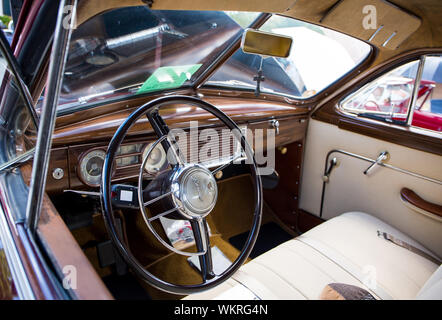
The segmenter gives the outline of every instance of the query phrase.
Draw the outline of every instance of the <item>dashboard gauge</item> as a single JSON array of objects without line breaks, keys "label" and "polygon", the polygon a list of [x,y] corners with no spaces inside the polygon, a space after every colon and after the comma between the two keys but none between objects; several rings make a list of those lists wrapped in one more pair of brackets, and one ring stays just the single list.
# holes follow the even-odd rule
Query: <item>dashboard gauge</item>
[{"label": "dashboard gauge", "polygon": [[[149,159],[146,161],[144,169],[147,172],[151,174],[155,174],[157,172],[161,170],[161,169],[164,165],[166,161],[166,154],[161,144],[158,144],[153,150],[150,154]],[[153,143],[150,143],[144,148],[141,161],[145,158],[149,149]]]},{"label": "dashboard gauge", "polygon": [[102,172],[105,156],[105,151],[100,149],[96,149],[89,152],[83,156],[80,162],[80,176],[84,183],[90,186],[96,187],[100,185]]}]

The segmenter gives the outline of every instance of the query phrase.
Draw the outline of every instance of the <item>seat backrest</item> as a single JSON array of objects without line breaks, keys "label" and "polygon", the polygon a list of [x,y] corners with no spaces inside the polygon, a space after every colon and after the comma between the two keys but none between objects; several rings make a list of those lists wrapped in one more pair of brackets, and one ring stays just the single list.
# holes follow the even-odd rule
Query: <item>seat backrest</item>
[{"label": "seat backrest", "polygon": [[426,282],[419,292],[416,297],[416,299],[421,300],[442,300],[442,264],[432,275]]}]

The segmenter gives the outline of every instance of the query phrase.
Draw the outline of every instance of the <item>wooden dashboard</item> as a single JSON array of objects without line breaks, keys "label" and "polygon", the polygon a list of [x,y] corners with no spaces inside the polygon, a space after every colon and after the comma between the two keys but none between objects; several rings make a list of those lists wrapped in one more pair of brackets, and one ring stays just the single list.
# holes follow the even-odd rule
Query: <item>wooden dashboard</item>
[{"label": "wooden dashboard", "polygon": [[[47,182],[47,192],[51,194],[60,193],[67,189],[92,190],[93,186],[87,185],[79,172],[81,159],[92,150],[101,150],[106,151],[109,141],[121,123],[138,107],[149,100],[137,98],[130,101],[121,102],[107,108],[107,112],[102,114],[97,110],[88,110],[65,116],[59,117],[53,138],[53,144]],[[265,129],[272,128],[274,119],[279,122],[279,131],[275,136],[275,147],[280,147],[304,139],[307,123],[308,108],[297,107],[282,103],[252,99],[217,97],[208,97],[203,99],[216,106],[228,115],[241,127],[245,127],[253,133],[258,129]],[[120,158],[126,157],[116,166],[113,181],[121,181],[136,177],[140,169],[142,149],[157,139],[146,117],[138,121],[130,130],[123,144],[130,153],[120,155]],[[210,114],[198,108],[187,105],[179,105],[169,107],[160,113],[170,128],[188,128],[190,121],[198,121],[199,128],[220,128],[220,122]],[[262,147],[267,145],[266,129],[264,133]],[[257,145],[254,151],[260,151],[261,146]],[[132,162],[127,166],[129,156]]]}]

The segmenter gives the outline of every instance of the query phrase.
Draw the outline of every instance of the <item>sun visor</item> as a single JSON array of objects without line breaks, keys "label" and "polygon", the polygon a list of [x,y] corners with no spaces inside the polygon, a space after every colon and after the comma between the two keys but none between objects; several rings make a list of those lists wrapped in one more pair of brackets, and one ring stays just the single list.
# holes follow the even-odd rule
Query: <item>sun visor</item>
[{"label": "sun visor", "polygon": [[421,24],[421,19],[386,1],[380,0],[341,0],[325,14],[319,23],[325,26],[337,30],[370,42],[379,47],[390,49],[395,49],[401,45],[406,39],[418,29]]},{"label": "sun visor", "polygon": [[293,6],[296,0],[273,0],[269,1],[255,0],[182,0],[178,1],[174,0],[153,0],[152,9],[167,10],[200,10],[223,11],[246,11],[257,12],[280,13],[287,11]]},{"label": "sun visor", "polygon": [[257,12],[280,13],[288,11],[295,4],[296,0],[274,0],[270,1],[252,0],[184,0],[177,1],[175,0],[88,0],[78,2],[77,17],[77,24],[80,24],[92,17],[104,11],[127,6],[134,6],[149,5],[150,8],[157,10],[198,10],[221,11],[246,11]]}]

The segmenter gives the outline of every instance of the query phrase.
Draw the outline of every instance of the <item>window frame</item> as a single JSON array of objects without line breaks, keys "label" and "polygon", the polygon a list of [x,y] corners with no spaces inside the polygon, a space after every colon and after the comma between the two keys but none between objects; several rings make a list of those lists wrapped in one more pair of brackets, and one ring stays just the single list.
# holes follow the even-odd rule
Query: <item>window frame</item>
[{"label": "window frame", "polygon": [[418,59],[423,55],[442,54],[442,48],[436,47],[422,47],[395,54],[392,52],[390,57],[376,63],[376,59],[377,55],[373,55],[364,65],[364,67],[357,70],[344,80],[339,83],[339,87],[335,86],[328,90],[320,99],[306,105],[312,108],[311,118],[326,123],[336,126],[341,130],[352,132],[379,140],[425,152],[442,156],[442,141],[439,134],[435,132],[411,127],[406,127],[354,116],[345,113],[338,108],[340,100],[386,72],[393,69],[398,65],[407,62]]},{"label": "window frame", "polygon": [[[337,103],[336,108],[339,112],[353,118],[363,121],[373,122],[387,126],[397,126],[400,128],[405,128],[422,135],[442,139],[442,131],[440,132],[412,125],[413,117],[415,109],[415,103],[416,103],[425,64],[426,58],[430,56],[442,56],[442,52],[434,52],[432,53],[423,53],[416,56],[412,56],[407,59],[394,64],[372,77],[367,78],[364,82],[351,92],[343,96]],[[407,64],[415,61],[418,62],[418,67],[415,78],[406,116],[406,120],[402,123],[394,122],[388,120],[363,118],[359,117],[359,113],[350,111],[343,106],[346,102],[356,96],[365,88],[385,75]],[[392,116],[396,114],[393,112]]]}]

